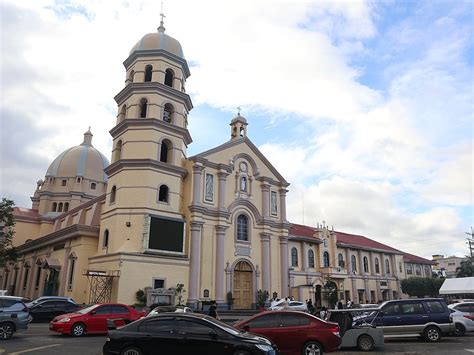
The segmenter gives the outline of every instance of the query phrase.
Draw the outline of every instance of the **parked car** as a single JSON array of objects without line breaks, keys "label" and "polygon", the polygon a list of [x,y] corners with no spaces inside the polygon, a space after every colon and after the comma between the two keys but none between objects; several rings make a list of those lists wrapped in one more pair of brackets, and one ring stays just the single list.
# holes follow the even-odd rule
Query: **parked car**
[{"label": "parked car", "polygon": [[464,335],[468,331],[474,331],[474,302],[462,302],[448,305],[448,307],[456,312],[452,314],[453,320],[455,324],[456,330],[455,334],[460,336]]},{"label": "parked car", "polygon": [[277,346],[279,350],[279,354],[320,354],[337,350],[341,345],[340,329],[338,324],[325,321],[310,314],[299,311],[269,311],[262,312],[250,318],[237,322],[234,326],[238,329],[262,335],[273,341]]},{"label": "parked car", "polygon": [[71,297],[59,296],[42,296],[32,301],[30,301],[26,303],[29,308],[39,303],[49,300],[61,300],[68,301],[72,303],[77,304]]},{"label": "parked car", "polygon": [[370,314],[364,317],[361,317],[354,322],[355,326],[365,323],[372,323],[379,327],[383,328],[384,337],[404,337],[421,336],[430,342],[438,342],[441,338],[442,334],[454,333],[455,329],[450,310],[443,299],[431,298],[424,299],[416,299],[394,300],[386,301],[380,305],[380,311],[378,315]]},{"label": "parked car", "polygon": [[48,300],[35,304],[29,308],[28,322],[39,321],[50,321],[57,316],[67,313],[73,313],[77,311],[83,307],[78,305],[67,300]]},{"label": "parked car", "polygon": [[[307,312],[308,311],[306,303],[298,301],[289,301],[288,299],[289,308],[287,309],[294,310],[303,311]],[[282,310],[284,309],[283,304],[285,301],[285,299],[281,299],[279,300],[271,303],[271,305],[268,310]]]},{"label": "parked car", "polygon": [[107,319],[115,319],[121,325],[129,323],[145,316],[145,312],[139,312],[127,305],[107,303],[108,304],[96,304],[86,308],[77,311],[73,313],[64,314],[56,317],[50,322],[50,330],[64,334],[69,334],[75,336],[82,336],[86,334],[106,334],[108,330],[107,325]]},{"label": "parked car", "polygon": [[269,339],[253,334],[240,332],[233,327],[206,315],[180,312],[182,313],[165,313],[143,318],[119,329],[110,331],[103,348],[103,355],[113,354],[130,355],[153,354],[159,349],[160,353],[167,354],[226,355],[276,355],[277,347]]},{"label": "parked car", "polygon": [[146,317],[151,316],[162,313],[168,313],[172,312],[181,313],[191,313],[193,312],[191,308],[185,306],[177,305],[175,306],[160,306],[156,307],[150,311],[150,313]]},{"label": "parked car", "polygon": [[28,326],[28,308],[25,304],[21,299],[21,297],[4,296],[0,296],[0,339],[10,339],[16,331],[23,331],[27,330]]}]

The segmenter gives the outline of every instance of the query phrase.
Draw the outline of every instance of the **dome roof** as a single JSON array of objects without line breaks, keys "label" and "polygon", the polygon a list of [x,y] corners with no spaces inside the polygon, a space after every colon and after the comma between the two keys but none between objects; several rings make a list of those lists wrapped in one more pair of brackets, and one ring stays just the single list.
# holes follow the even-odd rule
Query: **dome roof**
[{"label": "dome roof", "polygon": [[89,129],[84,135],[84,140],[82,144],[70,148],[61,153],[52,163],[49,167],[46,173],[46,177],[72,177],[81,176],[81,177],[97,181],[106,182],[108,178],[104,172],[104,168],[108,166],[109,162],[107,158],[95,148],[91,144],[92,138],[92,134]]},{"label": "dome roof", "polygon": [[165,29],[161,24],[157,31],[159,32],[146,34],[142,39],[138,41],[134,47],[130,50],[130,56],[134,51],[151,50],[164,50],[181,58],[184,59],[183,51],[181,45],[177,40],[170,36],[164,33]]}]

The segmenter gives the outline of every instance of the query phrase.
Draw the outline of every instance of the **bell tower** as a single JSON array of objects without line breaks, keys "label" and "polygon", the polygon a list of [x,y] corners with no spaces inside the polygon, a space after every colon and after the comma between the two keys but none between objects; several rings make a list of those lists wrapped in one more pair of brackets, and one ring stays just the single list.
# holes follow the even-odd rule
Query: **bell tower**
[{"label": "bell tower", "polygon": [[[108,183],[105,204],[103,208],[100,241],[105,253],[126,251],[153,254],[154,250],[162,250],[150,242],[150,232],[153,216],[157,216],[166,220],[181,222],[184,226],[183,181],[186,176],[185,162],[187,147],[192,141],[187,125],[187,117],[192,107],[192,102],[185,90],[185,81],[191,75],[179,41],[166,34],[162,16],[160,24],[156,32],[145,35],[131,50],[128,57],[123,63],[126,71],[125,86],[115,97],[118,108],[117,123],[110,131],[113,141],[111,165],[105,170],[108,176]],[[173,249],[170,254],[180,253]],[[156,253],[168,253],[164,250]],[[184,241],[182,250],[184,254]]]}]

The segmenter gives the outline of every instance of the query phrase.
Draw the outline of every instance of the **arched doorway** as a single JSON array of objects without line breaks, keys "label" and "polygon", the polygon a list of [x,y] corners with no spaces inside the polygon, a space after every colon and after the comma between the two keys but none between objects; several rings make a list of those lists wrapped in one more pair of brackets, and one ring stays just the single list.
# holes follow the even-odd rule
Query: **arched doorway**
[{"label": "arched doorway", "polygon": [[253,281],[253,271],[251,265],[245,261],[241,261],[237,263],[234,269],[233,278],[233,286],[234,308],[237,309],[252,309]]}]

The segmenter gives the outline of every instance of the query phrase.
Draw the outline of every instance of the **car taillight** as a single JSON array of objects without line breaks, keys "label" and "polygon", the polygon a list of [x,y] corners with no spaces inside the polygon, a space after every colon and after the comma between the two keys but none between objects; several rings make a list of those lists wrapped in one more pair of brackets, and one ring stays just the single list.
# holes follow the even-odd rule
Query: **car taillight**
[{"label": "car taillight", "polygon": [[470,315],[464,315],[463,317],[471,320],[474,318]]},{"label": "car taillight", "polygon": [[340,330],[339,326],[334,326],[336,327],[330,327],[329,330],[330,331],[335,335],[338,336],[340,336]]}]

